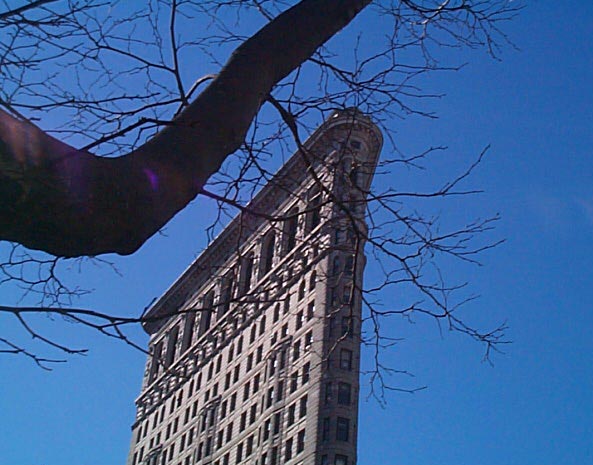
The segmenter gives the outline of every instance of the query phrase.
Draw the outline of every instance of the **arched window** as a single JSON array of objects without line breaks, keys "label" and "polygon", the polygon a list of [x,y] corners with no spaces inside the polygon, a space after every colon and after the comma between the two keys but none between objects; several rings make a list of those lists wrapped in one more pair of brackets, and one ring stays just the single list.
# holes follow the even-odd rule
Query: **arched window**
[{"label": "arched window", "polygon": [[284,254],[288,253],[293,250],[296,244],[296,240],[298,225],[298,209],[299,208],[295,207],[290,209],[287,213],[288,218],[284,221],[283,230],[283,235],[282,246]]},{"label": "arched window", "polygon": [[243,295],[247,293],[251,288],[251,284],[253,272],[253,267],[254,257],[253,253],[251,253],[241,259],[241,264],[239,286],[239,295]]},{"label": "arched window", "polygon": [[321,194],[317,186],[313,186],[309,191],[308,196],[308,201],[306,219],[306,233],[310,232],[314,229],[320,224],[321,220],[321,203],[322,199]]},{"label": "arched window", "polygon": [[212,290],[204,296],[202,301],[202,305],[199,328],[198,331],[198,337],[204,334],[210,327],[211,321],[211,317],[213,312],[214,298],[214,291]]},{"label": "arched window", "polygon": [[316,282],[316,272],[314,269],[311,274],[309,280],[309,290],[311,291],[315,288]]},{"label": "arched window", "polygon": [[262,243],[260,257],[260,262],[259,277],[261,278],[271,270],[273,264],[275,243],[275,235],[273,231],[269,231],[265,236]]},{"label": "arched window", "polygon": [[219,305],[217,311],[217,316],[218,318],[225,314],[229,310],[231,301],[233,296],[234,277],[231,271],[222,278]]},{"label": "arched window", "polygon": [[189,309],[185,315],[183,335],[181,350],[183,352],[189,348],[192,342],[195,322],[196,313],[194,309]]}]

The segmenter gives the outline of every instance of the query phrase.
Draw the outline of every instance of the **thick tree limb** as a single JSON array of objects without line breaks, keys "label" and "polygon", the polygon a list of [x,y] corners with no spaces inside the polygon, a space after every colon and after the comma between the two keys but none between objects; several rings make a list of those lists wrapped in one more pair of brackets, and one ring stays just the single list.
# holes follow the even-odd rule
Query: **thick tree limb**
[{"label": "thick tree limb", "polygon": [[217,171],[227,156],[238,149],[257,111],[274,86],[312,55],[314,51],[350,22],[371,0],[303,0],[276,18],[238,48],[216,78],[182,113],[147,143],[127,155],[116,158],[103,158],[74,148],[51,137],[30,123],[0,111],[0,240],[12,241],[59,256],[69,257],[107,253],[131,254],[195,197],[211,175]]}]

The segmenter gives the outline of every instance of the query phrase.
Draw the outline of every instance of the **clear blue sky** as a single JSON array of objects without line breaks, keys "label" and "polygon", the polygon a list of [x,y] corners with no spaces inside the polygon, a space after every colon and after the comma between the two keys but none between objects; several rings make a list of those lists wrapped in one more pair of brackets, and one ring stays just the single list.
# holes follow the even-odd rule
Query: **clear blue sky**
[{"label": "clear blue sky", "polygon": [[[467,211],[502,214],[496,235],[508,241],[482,257],[483,267],[471,271],[474,290],[482,296],[465,310],[470,320],[492,325],[507,320],[512,344],[493,359],[494,366],[481,362],[481,348],[466,337],[444,331],[442,336],[433,322],[418,320],[414,326],[394,321],[392,330],[406,339],[387,354],[393,366],[414,372],[414,381],[429,388],[414,394],[391,393],[384,408],[364,394],[368,392],[363,383],[359,432],[359,465],[593,465],[593,293],[591,263],[593,256],[593,3],[572,1],[534,1],[505,29],[520,50],[505,49],[500,63],[479,52],[467,53],[469,65],[459,72],[438,78],[432,86],[448,95],[434,105],[440,117],[436,122],[412,118],[398,123],[398,140],[405,147],[448,144],[455,165],[459,153],[467,160],[491,143],[491,152],[471,182],[487,192],[450,210],[452,216]],[[125,463],[134,413],[134,399],[139,392],[145,357],[126,346],[64,322],[44,320],[38,323],[55,336],[91,349],[88,356],[74,358],[50,372],[40,370],[23,357],[0,356],[0,465],[108,465]],[[203,247],[206,239],[199,226],[214,206],[199,199],[167,228],[168,237],[155,237],[133,257],[116,260],[123,277],[87,266],[80,285],[96,289],[79,305],[109,311],[134,313],[162,293]],[[1,319],[2,333],[13,326],[9,319]],[[1,296],[2,302],[13,303],[16,293]],[[463,278],[467,269],[451,269]],[[393,182],[393,178],[376,180],[380,183]]]}]

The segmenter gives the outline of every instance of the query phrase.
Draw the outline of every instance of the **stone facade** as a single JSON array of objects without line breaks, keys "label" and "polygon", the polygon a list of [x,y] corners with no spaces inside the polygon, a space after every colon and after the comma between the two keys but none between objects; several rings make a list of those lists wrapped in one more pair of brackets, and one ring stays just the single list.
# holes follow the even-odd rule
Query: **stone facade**
[{"label": "stone facade", "polygon": [[128,465],[192,465],[197,464],[226,465],[351,465],[356,464],[362,276],[365,261],[363,250],[366,228],[364,221],[365,200],[383,140],[377,127],[355,109],[336,112],[304,144],[256,196],[151,308],[147,311],[145,329],[150,335],[150,351],[137,408]]}]

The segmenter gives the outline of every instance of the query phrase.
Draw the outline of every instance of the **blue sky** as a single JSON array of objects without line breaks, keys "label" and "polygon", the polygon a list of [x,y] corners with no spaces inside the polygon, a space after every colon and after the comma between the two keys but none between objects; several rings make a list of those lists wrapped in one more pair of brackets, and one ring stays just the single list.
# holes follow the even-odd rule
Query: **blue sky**
[{"label": "blue sky", "polygon": [[[464,336],[440,330],[432,321],[419,319],[412,325],[394,319],[390,330],[406,339],[386,354],[392,366],[414,373],[412,383],[429,387],[414,394],[390,393],[385,406],[365,397],[368,390],[363,381],[359,430],[359,464],[438,465],[593,465],[593,340],[588,332],[593,328],[591,259],[593,255],[593,106],[591,84],[593,80],[593,5],[588,2],[533,1],[505,29],[520,50],[505,49],[498,62],[479,51],[463,52],[469,64],[459,72],[433,77],[429,84],[447,95],[433,104],[440,118],[434,121],[412,118],[397,123],[398,144],[410,149],[432,144],[449,146],[446,157],[437,161],[437,171],[462,166],[489,143],[492,149],[469,183],[485,190],[482,195],[453,204],[442,214],[461,219],[467,212],[481,214],[500,212],[502,218],[493,237],[506,239],[506,243],[482,256],[482,268],[451,267],[450,273],[462,280],[471,278],[473,290],[481,296],[463,311],[469,320],[488,327],[507,320],[511,344],[493,358],[494,366],[482,362],[482,348]],[[23,357],[0,356],[0,465],[105,465],[125,462],[134,412],[133,402],[140,388],[145,356],[122,344],[61,321],[40,320],[39,324],[48,332],[73,344],[91,348],[88,357],[76,357],[51,372],[41,371]],[[156,236],[134,256],[116,260],[123,277],[87,265],[80,284],[96,290],[79,303],[89,308],[135,313],[163,292],[206,244],[200,225],[215,207],[200,199],[168,225],[167,236]],[[395,173],[389,178],[377,178],[378,184],[405,180],[405,173]],[[11,320],[1,319],[2,332],[11,331]],[[3,302],[14,302],[16,291],[2,297]]]}]

